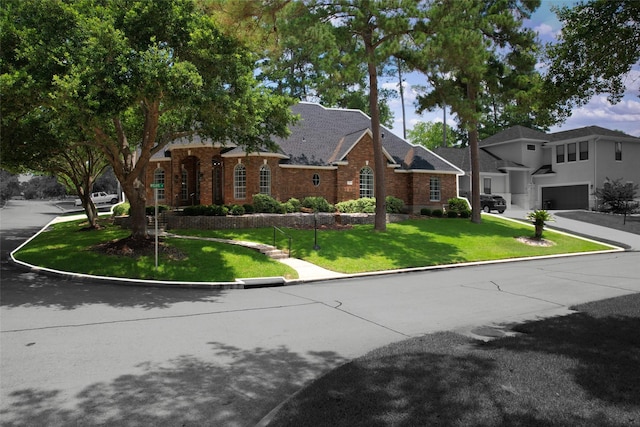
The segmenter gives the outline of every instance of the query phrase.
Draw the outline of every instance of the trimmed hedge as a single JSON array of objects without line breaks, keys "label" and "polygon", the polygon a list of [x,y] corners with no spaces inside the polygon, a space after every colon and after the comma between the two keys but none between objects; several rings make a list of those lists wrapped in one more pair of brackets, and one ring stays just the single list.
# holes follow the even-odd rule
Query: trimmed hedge
[{"label": "trimmed hedge", "polygon": [[229,208],[225,206],[219,205],[196,205],[192,206],[185,206],[182,212],[182,215],[187,216],[226,216],[229,212]]},{"label": "trimmed hedge", "polygon": [[321,197],[305,197],[301,204],[303,208],[310,209],[317,212],[334,212],[334,206],[329,203],[325,198]]},{"label": "trimmed hedge", "polygon": [[[376,198],[362,198],[358,199],[350,200],[336,204],[335,209],[342,213],[375,213],[376,202]],[[388,196],[385,198],[386,204],[386,213],[403,213],[405,207],[404,202],[400,199],[392,196]]]}]

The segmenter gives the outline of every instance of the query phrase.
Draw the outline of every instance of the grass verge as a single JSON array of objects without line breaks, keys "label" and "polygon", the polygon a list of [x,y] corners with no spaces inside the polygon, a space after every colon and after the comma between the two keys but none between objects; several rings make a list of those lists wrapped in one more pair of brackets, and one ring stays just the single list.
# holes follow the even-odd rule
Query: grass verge
[{"label": "grass verge", "polygon": [[[465,219],[420,219],[388,224],[386,233],[376,233],[370,225],[355,226],[351,229],[343,230],[319,229],[318,234],[319,250],[314,250],[314,230],[302,229],[285,229],[293,238],[293,256],[337,272],[355,273],[480,261],[605,250],[611,247],[546,230],[543,236],[555,244],[550,247],[528,246],[516,240],[517,236],[533,236],[533,228],[527,224],[514,222],[491,216],[483,216],[482,224],[475,224]],[[273,228],[240,230],[171,230],[174,234],[243,240],[273,244]],[[278,234],[276,244],[282,248],[288,244]]]},{"label": "grass verge", "polygon": [[640,293],[575,307],[580,313],[522,324],[513,329],[520,334],[484,343],[453,333],[439,333],[409,340],[378,349],[331,372],[308,387],[283,406],[270,425],[274,427],[307,425],[322,426],[559,426],[625,426],[640,425]]},{"label": "grass verge", "polygon": [[[103,222],[103,229],[83,232],[81,221],[71,221],[52,225],[49,229],[39,235],[14,255],[16,259],[34,265],[64,271],[102,276],[175,281],[210,282],[231,282],[238,278],[281,276],[292,279],[299,277],[295,270],[279,262],[272,260],[253,250],[223,243],[181,239],[164,239],[163,243],[172,250],[160,254],[158,271],[155,267],[155,253],[135,257],[116,255],[108,255],[91,249],[99,244],[126,237],[130,234],[128,230]],[[180,256],[174,257],[177,252]]]}]

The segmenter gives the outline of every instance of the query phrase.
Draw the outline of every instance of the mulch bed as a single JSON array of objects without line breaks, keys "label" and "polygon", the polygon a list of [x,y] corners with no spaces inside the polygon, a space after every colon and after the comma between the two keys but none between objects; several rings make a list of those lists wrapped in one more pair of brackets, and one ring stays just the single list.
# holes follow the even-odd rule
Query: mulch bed
[{"label": "mulch bed", "polygon": [[[134,258],[136,259],[145,256],[155,256],[155,239],[151,238],[143,239],[133,239],[131,236],[123,239],[115,240],[97,245],[91,248],[94,251],[108,255],[123,256]],[[158,246],[158,250],[159,254],[173,260],[181,260],[186,258],[187,256],[177,248],[170,246],[160,239]]]}]

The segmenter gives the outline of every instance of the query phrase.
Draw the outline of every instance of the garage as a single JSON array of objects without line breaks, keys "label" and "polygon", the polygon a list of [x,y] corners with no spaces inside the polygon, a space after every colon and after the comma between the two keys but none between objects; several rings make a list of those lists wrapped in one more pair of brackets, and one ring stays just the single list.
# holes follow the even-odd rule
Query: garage
[{"label": "garage", "polygon": [[565,209],[589,209],[589,187],[586,185],[561,186],[555,187],[542,187],[542,193],[543,207],[550,209],[556,209],[560,210]]}]

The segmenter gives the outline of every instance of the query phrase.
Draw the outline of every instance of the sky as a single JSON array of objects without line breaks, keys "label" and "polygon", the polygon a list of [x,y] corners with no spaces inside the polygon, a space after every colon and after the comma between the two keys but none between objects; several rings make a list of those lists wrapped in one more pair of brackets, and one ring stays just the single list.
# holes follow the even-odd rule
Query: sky
[{"label": "sky", "polygon": [[[594,96],[585,106],[573,110],[571,115],[565,122],[551,128],[551,132],[569,130],[594,125],[614,130],[620,130],[630,135],[640,137],[640,99],[638,91],[640,84],[640,65],[636,63],[625,82],[627,90],[625,95],[620,103],[613,105],[608,102],[605,95]],[[561,29],[561,24],[550,7],[566,5],[570,7],[577,2],[573,0],[542,0],[540,6],[530,19],[525,21],[524,25],[538,33],[539,40],[543,43],[555,41],[557,35]],[[420,121],[443,122],[443,113],[442,109],[424,113],[420,115],[415,112],[415,101],[417,93],[412,87],[416,85],[425,85],[424,78],[418,73],[411,73],[404,76],[405,112],[408,130]],[[390,101],[390,105],[394,114],[394,123],[391,130],[399,136],[403,137],[402,112],[401,102],[399,98]],[[383,87],[398,90],[398,84],[397,79],[383,81]],[[456,126],[454,118],[448,110],[446,120],[448,125]]]}]

